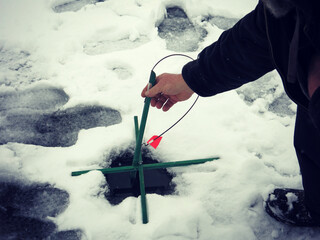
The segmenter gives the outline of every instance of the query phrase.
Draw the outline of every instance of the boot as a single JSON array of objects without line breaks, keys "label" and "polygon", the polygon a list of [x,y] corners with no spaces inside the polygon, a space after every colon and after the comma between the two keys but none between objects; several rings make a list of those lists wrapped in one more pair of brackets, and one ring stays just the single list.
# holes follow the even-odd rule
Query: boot
[{"label": "boot", "polygon": [[320,226],[312,218],[305,204],[304,197],[304,191],[302,190],[292,189],[286,188],[284,189],[275,189],[273,193],[269,194],[269,196],[266,202],[266,211],[270,216],[283,223],[292,225],[296,226],[311,227]]}]

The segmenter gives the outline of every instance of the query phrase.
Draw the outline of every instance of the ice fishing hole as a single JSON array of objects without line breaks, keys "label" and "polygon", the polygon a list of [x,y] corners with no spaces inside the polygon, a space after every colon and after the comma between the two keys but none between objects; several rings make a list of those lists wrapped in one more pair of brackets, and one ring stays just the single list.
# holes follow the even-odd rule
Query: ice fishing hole
[{"label": "ice fishing hole", "polygon": [[[136,177],[132,184],[131,181],[131,176],[130,172],[125,172],[123,173],[117,173],[105,174],[106,180],[109,187],[109,191],[105,195],[106,199],[113,205],[116,205],[122,202],[125,198],[130,197],[138,197],[140,194],[139,177]],[[150,194],[153,193],[161,195],[169,195],[174,193],[175,189],[175,185],[172,181],[174,175],[165,169],[152,169],[148,170],[144,170],[144,177],[146,194]],[[134,147],[128,147],[130,148],[120,151],[114,150],[107,156],[107,161],[111,161],[110,167],[131,166],[133,161],[134,153]],[[156,159],[151,152],[147,148],[143,148],[141,153],[142,155],[143,164],[158,163],[160,159]]]}]

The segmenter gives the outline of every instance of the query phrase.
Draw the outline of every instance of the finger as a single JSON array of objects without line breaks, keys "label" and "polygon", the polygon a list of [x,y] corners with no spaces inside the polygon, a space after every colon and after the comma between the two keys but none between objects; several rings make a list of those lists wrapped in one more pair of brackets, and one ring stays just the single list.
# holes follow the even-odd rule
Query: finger
[{"label": "finger", "polygon": [[155,97],[151,98],[151,106],[154,107],[155,107],[158,101],[158,100],[161,96],[161,94],[157,94]]},{"label": "finger", "polygon": [[161,93],[160,89],[157,89],[160,87],[158,84],[157,88],[152,90],[150,94],[150,91],[148,91],[152,88],[154,88],[159,82],[163,76],[165,74],[162,74],[157,77],[156,78],[156,82],[154,86],[153,87],[151,83],[148,83],[144,89],[142,90],[141,95],[143,97],[154,97],[156,94]]},{"label": "finger", "polygon": [[169,99],[165,104],[162,109],[163,109],[164,112],[169,111],[167,110],[171,110],[169,109],[177,102],[174,102]]},{"label": "finger", "polygon": [[142,90],[141,95],[142,97],[146,97],[145,92],[147,91],[148,85]]},{"label": "finger", "polygon": [[156,106],[158,109],[161,109],[163,105],[167,102],[168,98],[163,95],[158,99]]},{"label": "finger", "polygon": [[[160,80],[158,79],[157,79],[157,83],[153,86],[149,88],[149,90],[147,89],[147,91],[145,93],[146,96],[149,97],[153,97],[157,95],[158,94],[162,93],[162,89],[163,87],[161,83],[162,82],[158,82]],[[148,84],[147,87],[145,87],[148,88]]]},{"label": "finger", "polygon": [[150,104],[151,102],[151,106],[154,107],[156,106],[157,100],[156,98],[152,98]]},{"label": "finger", "polygon": [[142,98],[143,97],[147,97],[146,95],[146,91],[147,92],[149,88],[151,88],[150,84],[151,85],[149,82],[144,88],[141,93]]}]

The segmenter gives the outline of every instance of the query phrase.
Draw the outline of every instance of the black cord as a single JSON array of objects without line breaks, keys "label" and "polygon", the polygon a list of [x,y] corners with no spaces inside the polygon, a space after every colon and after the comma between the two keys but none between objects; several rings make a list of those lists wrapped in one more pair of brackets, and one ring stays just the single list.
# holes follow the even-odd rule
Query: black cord
[{"label": "black cord", "polygon": [[178,54],[171,54],[166,56],[161,59],[153,66],[152,71],[153,71],[158,64],[167,58],[175,56],[180,56],[188,58],[192,60],[193,61],[195,60],[191,57],[187,55],[183,54],[176,53]]},{"label": "black cord", "polygon": [[[154,139],[153,140],[152,142],[156,140],[162,136],[167,132],[170,130],[182,120],[190,111],[194,106],[199,98],[199,94],[191,106],[183,116],[179,119],[171,126],[158,136]],[[153,71],[158,64],[164,60],[170,57],[176,56],[180,56],[188,58],[193,61],[195,60],[191,57],[187,55],[183,54],[171,54],[169,55],[168,55],[159,60],[153,67],[152,70]],[[150,145],[148,143],[144,145],[146,146]]]}]

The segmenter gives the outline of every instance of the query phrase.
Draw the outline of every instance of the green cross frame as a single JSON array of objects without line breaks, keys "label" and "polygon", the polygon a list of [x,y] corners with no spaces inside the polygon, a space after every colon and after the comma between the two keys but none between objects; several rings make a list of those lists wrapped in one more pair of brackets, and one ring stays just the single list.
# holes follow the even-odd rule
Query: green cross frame
[{"label": "green cross frame", "polygon": [[[137,116],[134,117],[135,133],[136,139],[136,143],[133,160],[131,166],[127,166],[108,168],[100,169],[96,169],[72,172],[71,176],[78,176],[89,172],[90,171],[96,170],[100,171],[104,174],[108,174],[124,172],[130,172],[131,174],[132,183],[135,181],[133,181],[137,176],[138,171],[140,190],[141,205],[142,215],[142,220],[143,224],[149,223],[147,208],[146,194],[145,190],[144,175],[144,170],[156,169],[174,167],[178,167],[204,163],[209,161],[218,160],[220,157],[214,157],[210,158],[179,161],[161,163],[143,164],[141,153],[142,142],[149,110],[151,98],[147,97],[145,100],[140,127],[139,129],[138,118]],[[151,71],[149,82],[153,87],[156,82],[156,75],[154,71]]]}]

